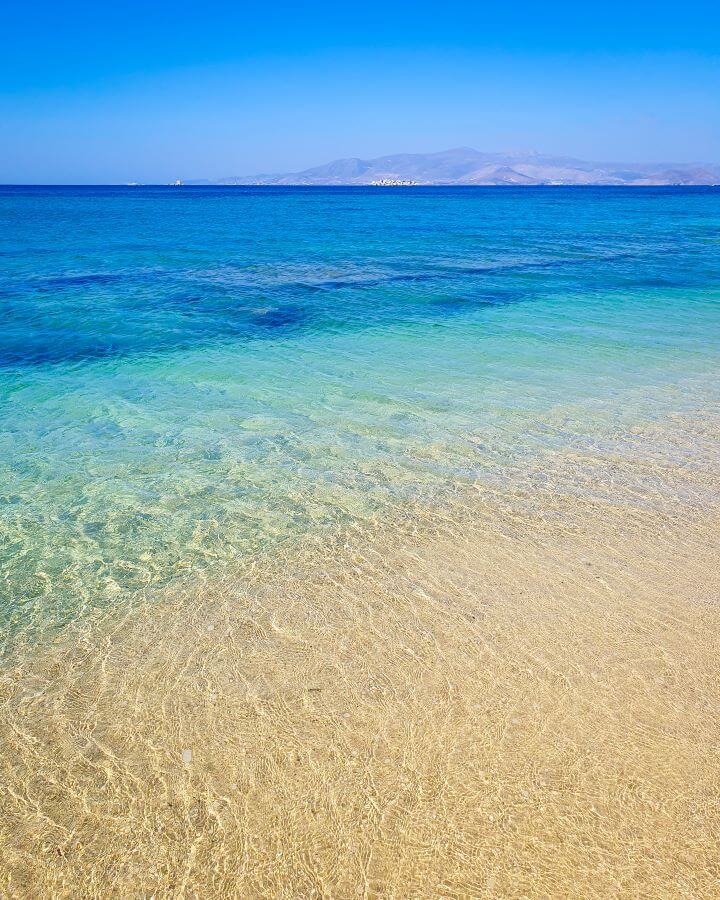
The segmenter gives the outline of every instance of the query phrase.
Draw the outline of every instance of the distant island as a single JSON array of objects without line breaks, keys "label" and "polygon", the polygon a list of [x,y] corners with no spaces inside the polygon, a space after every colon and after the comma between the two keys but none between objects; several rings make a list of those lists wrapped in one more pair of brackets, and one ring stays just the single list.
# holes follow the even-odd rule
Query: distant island
[{"label": "distant island", "polygon": [[370,159],[350,158],[342,159],[295,173],[234,176],[215,181],[198,179],[188,180],[185,184],[252,185],[353,185],[397,186],[426,185],[712,185],[720,184],[720,165],[707,163],[604,163],[583,161],[575,158],[550,156],[533,152],[511,153],[487,153],[468,148],[457,148],[435,153],[397,154]]}]

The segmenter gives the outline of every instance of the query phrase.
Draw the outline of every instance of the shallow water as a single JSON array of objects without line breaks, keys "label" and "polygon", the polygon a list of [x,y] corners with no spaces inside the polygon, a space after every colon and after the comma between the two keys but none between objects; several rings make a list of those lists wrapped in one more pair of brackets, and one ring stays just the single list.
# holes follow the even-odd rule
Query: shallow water
[{"label": "shallow water", "polygon": [[616,425],[707,402],[720,347],[720,193],[713,189],[330,189],[3,188],[0,192],[0,416],[2,615],[9,641],[41,638],[45,630],[202,568],[229,566],[269,546],[368,519],[455,483],[489,476],[509,461]]},{"label": "shallow water", "polygon": [[0,673],[0,894],[15,897],[713,897],[717,891],[718,798],[720,421],[720,191],[709,189],[1,189],[0,194],[0,416],[0,555],[5,656]]},{"label": "shallow water", "polygon": [[407,897],[710,898],[717,895],[720,800],[717,778],[720,718],[719,640],[720,429],[717,417],[676,417],[565,450],[544,452],[534,468],[508,469],[498,485],[459,491],[438,505],[418,504],[394,520],[250,560],[230,578],[203,577],[171,584],[148,604],[76,622],[42,655],[17,661],[0,672],[0,785],[0,890],[9,897]]}]

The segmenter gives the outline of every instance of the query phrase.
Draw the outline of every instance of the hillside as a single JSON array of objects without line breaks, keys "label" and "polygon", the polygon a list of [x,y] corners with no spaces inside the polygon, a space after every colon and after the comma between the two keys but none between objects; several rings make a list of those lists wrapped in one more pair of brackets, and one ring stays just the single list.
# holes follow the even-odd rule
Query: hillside
[{"label": "hillside", "polygon": [[566,157],[557,157],[534,153],[485,153],[469,148],[457,148],[436,153],[399,154],[379,157],[374,159],[346,158],[294,173],[267,175],[235,176],[222,179],[216,184],[309,185],[363,185],[375,182],[401,181],[429,185],[540,185],[557,184],[580,185],[707,185],[720,183],[720,164],[633,163],[597,163]]}]

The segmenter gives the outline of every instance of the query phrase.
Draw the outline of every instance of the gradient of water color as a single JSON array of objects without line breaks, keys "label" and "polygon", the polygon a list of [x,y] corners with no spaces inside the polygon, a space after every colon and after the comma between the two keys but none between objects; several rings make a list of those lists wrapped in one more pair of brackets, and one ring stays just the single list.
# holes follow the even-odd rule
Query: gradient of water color
[{"label": "gradient of water color", "polygon": [[546,448],[603,434],[606,429],[717,402],[714,383],[720,348],[720,191],[716,189],[521,189],[1,188],[0,193],[0,505],[1,616],[9,647],[19,635],[34,640],[65,621],[140,595],[141,590],[216,567],[219,572],[263,548],[377,517],[407,501],[428,500],[459,482],[493,478]]}]

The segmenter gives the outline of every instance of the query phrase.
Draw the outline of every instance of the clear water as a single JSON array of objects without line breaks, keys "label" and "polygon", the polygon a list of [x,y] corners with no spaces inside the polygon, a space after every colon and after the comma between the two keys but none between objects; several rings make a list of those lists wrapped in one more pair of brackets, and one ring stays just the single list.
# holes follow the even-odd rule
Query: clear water
[{"label": "clear water", "polygon": [[0,617],[10,645],[19,634],[32,637],[108,604],[127,602],[145,588],[225,567],[262,549],[379,515],[411,498],[415,503],[460,482],[500,476],[509,460],[516,463],[550,445],[591,438],[609,428],[713,402],[720,347],[720,189],[584,189],[0,188],[0,554],[1,584]]}]

